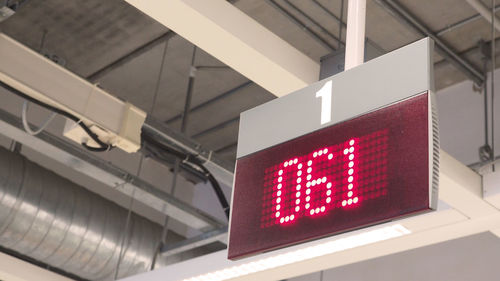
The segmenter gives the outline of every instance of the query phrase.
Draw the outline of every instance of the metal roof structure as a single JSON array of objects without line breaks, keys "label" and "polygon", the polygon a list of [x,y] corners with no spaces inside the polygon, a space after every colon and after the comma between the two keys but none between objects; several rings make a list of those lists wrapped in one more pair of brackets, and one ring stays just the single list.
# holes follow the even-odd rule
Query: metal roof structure
[{"label": "metal roof structure", "polygon": [[[115,96],[140,108],[148,114],[151,127],[156,127],[160,133],[170,134],[206,158],[214,157],[223,168],[231,173],[236,159],[240,113],[276,98],[266,85],[250,79],[176,33],[124,0],[86,0],[8,0],[0,3],[0,31]],[[163,250],[166,257],[162,266],[225,248],[227,221],[214,195],[198,174],[193,175],[185,169],[178,181],[178,190],[172,193],[173,158],[165,163],[159,163],[138,154],[130,155],[117,151],[96,154],[83,151],[61,136],[62,119],[58,119],[39,137],[43,143],[21,134],[20,111],[20,99],[12,98],[8,91],[0,90],[0,127],[7,128],[1,133],[0,144],[8,147],[15,138],[25,138],[23,155],[60,175],[139,215],[160,226],[166,224],[173,232]],[[368,0],[367,4],[366,25],[366,39],[381,53],[387,53],[425,37],[431,37],[435,42],[434,65],[434,78],[437,92],[470,81],[470,95],[478,95],[486,83],[488,75],[489,48],[492,37],[492,24],[466,1],[448,0]],[[345,48],[347,0],[227,0],[229,4],[298,51],[308,60],[319,65],[322,58]],[[53,160],[43,149],[54,151],[83,166],[67,167]],[[466,161],[459,153],[449,152],[467,165],[477,164],[480,160],[475,146]],[[173,205],[184,215],[169,221],[167,208],[161,206],[162,201]],[[210,227],[203,229],[190,227],[191,221],[207,223]],[[34,108],[32,114],[43,119],[45,111]],[[223,186],[226,197],[230,198],[231,187]],[[136,188],[147,195],[137,200]],[[110,188],[109,174],[113,180],[123,178]],[[482,1],[483,5],[490,6],[490,1]],[[208,41],[214,34],[205,34]],[[494,41],[499,42],[497,30]],[[193,91],[188,96],[190,84]],[[86,278],[71,275],[71,278]],[[500,48],[496,43],[496,53]],[[477,111],[484,114],[481,107]]]}]

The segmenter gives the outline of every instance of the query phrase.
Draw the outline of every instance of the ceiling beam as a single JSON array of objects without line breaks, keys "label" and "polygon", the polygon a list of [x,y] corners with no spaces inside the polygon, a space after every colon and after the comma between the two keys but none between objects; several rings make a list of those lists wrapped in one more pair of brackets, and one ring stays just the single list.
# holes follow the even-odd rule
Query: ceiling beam
[{"label": "ceiling beam", "polygon": [[439,198],[469,218],[477,218],[499,213],[496,208],[483,199],[483,186],[481,176],[442,150],[440,152],[440,173]]},{"label": "ceiling beam", "polygon": [[186,0],[172,0],[168,1],[156,0],[126,0],[131,4],[186,39],[275,95],[279,97],[304,87],[318,80],[320,65],[308,57],[261,25],[250,17],[226,1]]}]

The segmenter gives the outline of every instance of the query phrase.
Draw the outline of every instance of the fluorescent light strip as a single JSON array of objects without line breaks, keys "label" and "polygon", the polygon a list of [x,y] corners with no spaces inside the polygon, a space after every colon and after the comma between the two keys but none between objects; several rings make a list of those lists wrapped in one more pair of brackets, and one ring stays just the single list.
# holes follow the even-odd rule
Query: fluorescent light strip
[{"label": "fluorescent light strip", "polygon": [[296,250],[275,256],[269,257],[209,273],[182,280],[184,281],[220,281],[242,276],[294,263],[296,262],[310,259],[370,244],[409,234],[411,231],[399,224],[389,226],[357,234],[347,237]]}]

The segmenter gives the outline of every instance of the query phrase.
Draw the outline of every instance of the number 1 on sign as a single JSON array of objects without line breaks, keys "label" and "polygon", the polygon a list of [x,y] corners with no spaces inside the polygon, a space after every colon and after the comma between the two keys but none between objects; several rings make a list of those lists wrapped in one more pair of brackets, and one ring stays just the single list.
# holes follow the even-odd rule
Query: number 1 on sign
[{"label": "number 1 on sign", "polygon": [[331,121],[331,116],[332,94],[332,81],[328,81],[320,90],[316,92],[316,98],[320,97],[321,99],[321,125],[322,125]]}]

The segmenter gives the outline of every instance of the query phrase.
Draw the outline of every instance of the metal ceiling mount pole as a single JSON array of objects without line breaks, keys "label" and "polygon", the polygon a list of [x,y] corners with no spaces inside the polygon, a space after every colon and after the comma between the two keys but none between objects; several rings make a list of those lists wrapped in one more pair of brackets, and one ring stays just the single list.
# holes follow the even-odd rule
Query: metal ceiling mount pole
[{"label": "metal ceiling mount pole", "polygon": [[184,110],[182,117],[181,130],[182,133],[185,134],[189,115],[191,105],[193,89],[194,89],[194,82],[196,74],[196,68],[194,64],[196,55],[197,48],[195,45],[193,48],[193,52],[191,61],[188,85],[185,103]]},{"label": "metal ceiling mount pole", "polygon": [[499,29],[498,28],[497,23],[500,24],[500,22],[495,15],[495,0],[492,0],[491,10],[490,14],[491,14],[491,59],[492,64],[491,67],[492,68],[491,75],[491,108],[492,138],[492,156],[491,160],[492,164],[492,171],[495,172],[495,136],[494,127],[495,129],[494,122],[494,97],[495,93],[494,90],[494,86],[495,76],[494,76],[496,64],[496,60],[495,33],[495,28]]},{"label": "metal ceiling mount pole", "polygon": [[[480,163],[483,164],[487,162],[492,158],[492,154],[491,147],[489,144],[490,139],[489,134],[489,130],[488,105],[489,107],[488,100],[488,91],[486,83],[482,88],[484,107],[484,145],[479,148],[479,155]],[[482,56],[483,64],[483,72],[486,77],[488,70],[488,63],[491,58],[491,49],[488,49],[488,47],[491,48],[491,43],[489,46],[485,41],[480,40],[478,44],[480,52]]]},{"label": "metal ceiling mount pole", "polygon": [[339,23],[339,34],[338,36],[339,40],[339,44],[338,48],[340,49],[341,48],[342,38],[342,30],[344,25],[343,21],[344,13],[344,6],[345,0],[341,0],[340,14]]},{"label": "metal ceiling mount pole", "polygon": [[346,42],[345,70],[348,70],[361,64],[363,64],[364,60],[364,53],[365,31],[366,9],[366,0],[348,0],[348,15],[347,19]]}]

